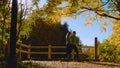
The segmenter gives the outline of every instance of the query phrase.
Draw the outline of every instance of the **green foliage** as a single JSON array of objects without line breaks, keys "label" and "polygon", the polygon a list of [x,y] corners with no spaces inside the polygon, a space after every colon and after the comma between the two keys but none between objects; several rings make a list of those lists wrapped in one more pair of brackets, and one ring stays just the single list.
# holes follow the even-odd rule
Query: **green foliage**
[{"label": "green foliage", "polygon": [[89,57],[89,59],[93,59],[94,57],[94,48],[89,48],[87,51],[87,53]]},{"label": "green foliage", "polygon": [[94,48],[82,48],[82,54],[80,54],[80,59],[83,60],[93,60],[94,58]]},{"label": "green foliage", "polygon": [[116,20],[112,21],[113,24],[112,25],[112,34],[109,38],[109,41],[114,44],[119,48],[120,48],[120,22]]},{"label": "green foliage", "polygon": [[[102,29],[101,28],[102,32],[106,31],[106,26],[109,24],[107,23],[106,22],[107,19],[110,23],[111,22],[109,18],[113,18],[119,20],[120,18],[120,17],[117,17],[118,14],[116,13],[119,13],[119,10],[118,10],[114,12],[111,12],[115,10],[115,9],[110,9],[111,10],[110,11],[106,9],[107,8],[109,9],[107,6],[111,5],[111,3],[113,4],[113,2],[109,0],[106,1],[102,0],[47,0],[47,4],[42,7],[43,8],[39,10],[41,11],[37,11],[40,12],[42,11],[41,15],[39,14],[37,14],[40,18],[42,14],[44,16],[45,14],[45,20],[47,21],[51,21],[53,23],[61,22],[60,21],[62,17],[68,18],[66,17],[71,17],[75,19],[77,19],[75,18],[79,15],[84,16],[85,19],[86,17],[85,25],[90,25],[91,27],[93,23],[96,19],[98,22],[102,22],[100,23],[98,24],[100,24]],[[66,3],[66,7],[65,5],[64,7],[59,5],[62,5],[64,3]],[[116,8],[120,6],[116,5],[113,5],[116,6],[117,6]],[[37,2],[37,5],[39,5],[39,2]],[[117,1],[118,0],[115,0],[115,4]],[[111,8],[114,6],[110,6],[110,8]],[[38,1],[40,0],[36,0]],[[105,9],[104,7],[105,7],[106,7]]]},{"label": "green foliage", "polygon": [[98,48],[99,56],[100,61],[105,61],[114,62],[118,62],[118,56],[119,56],[116,50],[117,50],[117,47],[113,44],[111,44],[108,40],[104,40],[102,44],[100,44]]},{"label": "green foliage", "polygon": [[88,54],[85,54],[83,53],[79,55],[79,59],[82,61],[84,61],[90,59]]},{"label": "green foliage", "polygon": [[120,1],[118,0],[111,0],[111,1],[108,6],[111,10],[112,8],[115,13],[117,11],[120,12],[120,7],[119,9]]},{"label": "green foliage", "polygon": [[[9,33],[5,32],[3,36],[3,39],[2,38],[1,34],[0,34],[0,40],[3,40],[3,43],[5,45],[7,44],[7,40],[10,38]],[[0,32],[1,33],[1,32]]]},{"label": "green foliage", "polygon": [[34,25],[30,28],[32,28],[31,34],[30,32],[30,37],[29,38],[25,40],[23,38],[23,43],[34,45],[50,45],[48,44],[55,45],[65,45],[65,36],[68,31],[68,27],[67,24],[62,25],[59,23],[53,24],[51,23],[50,25],[50,22],[47,22],[42,19],[38,19],[35,21],[35,25]]},{"label": "green foliage", "polygon": [[8,37],[9,39],[9,35],[10,21],[10,5],[8,0],[4,0],[6,1],[1,1],[0,4],[1,4],[0,11],[0,40],[2,40],[3,44],[6,44],[7,42]]},{"label": "green foliage", "polygon": [[[27,21],[29,20],[24,20],[26,21],[22,22],[22,26],[21,26],[19,35],[18,36],[18,40],[22,41],[21,40],[22,38],[27,39],[28,39],[29,35],[32,30],[31,26],[32,26],[31,22]],[[19,24],[18,23],[18,25],[19,25]]]}]

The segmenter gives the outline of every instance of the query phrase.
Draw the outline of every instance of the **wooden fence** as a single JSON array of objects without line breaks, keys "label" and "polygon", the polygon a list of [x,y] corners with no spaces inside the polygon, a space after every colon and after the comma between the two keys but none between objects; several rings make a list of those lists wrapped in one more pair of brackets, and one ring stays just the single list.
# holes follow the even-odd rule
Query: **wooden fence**
[{"label": "wooden fence", "polygon": [[[52,52],[52,50],[50,49],[55,48],[53,49],[58,48],[66,48],[66,46],[54,46],[50,45],[46,46],[35,46],[27,45],[19,43],[17,43],[18,48],[16,48],[16,51],[19,52],[19,56],[21,59],[21,55],[22,53],[27,54],[27,58],[30,59],[31,55],[34,54],[47,54],[48,55],[48,59],[51,59],[52,54],[66,54],[66,52]],[[94,52],[94,59],[97,60],[97,56],[98,58],[97,53],[97,46],[98,48],[97,42],[97,38],[95,38],[95,45],[93,46],[78,46],[78,48],[94,48],[95,49]],[[32,48],[36,49],[40,48],[39,49],[43,48],[47,48],[48,50],[48,52],[32,52],[31,50]],[[73,49],[72,54],[72,60],[75,56],[74,55],[75,53]],[[21,49],[24,48],[23,47],[28,49],[26,50]]]}]

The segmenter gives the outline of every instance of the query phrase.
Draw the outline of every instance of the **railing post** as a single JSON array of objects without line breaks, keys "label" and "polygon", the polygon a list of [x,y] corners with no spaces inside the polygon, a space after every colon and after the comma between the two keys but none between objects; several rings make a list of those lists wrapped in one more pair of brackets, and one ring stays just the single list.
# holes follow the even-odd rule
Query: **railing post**
[{"label": "railing post", "polygon": [[30,55],[31,49],[31,45],[29,45],[28,50],[27,58],[30,59],[30,57],[31,53]]},{"label": "railing post", "polygon": [[97,37],[95,37],[95,52],[94,57],[95,55],[95,61],[99,60],[98,59],[97,49],[98,47]]},{"label": "railing post", "polygon": [[19,58],[21,58],[21,50],[22,52],[21,42],[19,45]]},{"label": "railing post", "polygon": [[51,45],[48,45],[48,59],[51,59]]},{"label": "railing post", "polygon": [[75,52],[76,51],[72,50],[71,59],[74,60],[75,56]]}]

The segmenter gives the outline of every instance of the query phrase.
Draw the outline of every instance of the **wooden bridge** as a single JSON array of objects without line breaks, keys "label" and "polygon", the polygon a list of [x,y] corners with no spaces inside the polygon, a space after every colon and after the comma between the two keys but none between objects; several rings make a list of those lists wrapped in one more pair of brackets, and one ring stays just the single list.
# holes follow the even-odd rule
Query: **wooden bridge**
[{"label": "wooden bridge", "polygon": [[[26,45],[21,43],[17,43],[16,53],[17,52],[18,53],[18,57],[21,58],[22,57],[22,53],[26,54],[27,55],[27,59],[30,59],[32,54],[38,55],[45,54],[48,56],[48,59],[52,59],[52,57],[50,57],[54,54],[66,54],[66,52],[52,52],[52,48],[55,48],[53,49],[58,48],[66,48],[66,46],[54,46],[50,45],[46,46],[36,46]],[[94,52],[94,60],[97,60],[98,56],[97,55],[97,46],[98,48],[97,42],[97,38],[95,38],[95,45],[93,46],[78,46],[78,48],[94,48],[95,49]],[[46,48],[49,50],[46,52],[34,52],[30,50],[34,48],[35,49],[39,49]],[[74,49],[71,54],[72,54],[72,58],[70,59],[74,59],[75,55],[74,57],[75,54]],[[25,48],[26,48],[26,50],[22,49]],[[79,52],[79,54],[80,54],[80,53]]]}]

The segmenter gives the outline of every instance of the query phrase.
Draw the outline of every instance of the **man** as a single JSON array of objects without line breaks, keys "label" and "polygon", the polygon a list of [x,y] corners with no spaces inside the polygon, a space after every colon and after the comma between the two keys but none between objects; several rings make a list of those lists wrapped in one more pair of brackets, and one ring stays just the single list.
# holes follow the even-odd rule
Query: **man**
[{"label": "man", "polygon": [[76,57],[78,60],[78,50],[77,46],[79,45],[79,39],[76,35],[76,32],[74,30],[71,36],[70,42],[71,46],[70,49],[71,47],[70,52],[71,53],[73,49],[74,49],[76,53]]}]

